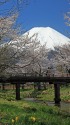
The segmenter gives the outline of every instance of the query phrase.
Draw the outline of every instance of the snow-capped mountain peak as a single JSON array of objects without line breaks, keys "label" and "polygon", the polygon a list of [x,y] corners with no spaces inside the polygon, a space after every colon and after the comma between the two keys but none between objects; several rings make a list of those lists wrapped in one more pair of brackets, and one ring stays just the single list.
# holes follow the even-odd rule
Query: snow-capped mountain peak
[{"label": "snow-capped mountain peak", "polygon": [[41,45],[44,45],[46,42],[46,47],[49,49],[53,49],[54,51],[54,47],[66,45],[64,44],[70,44],[69,40],[70,42],[70,39],[65,36],[52,28],[48,27],[35,27],[33,28],[27,32],[29,35],[30,38],[31,36],[34,40],[35,37],[37,37],[37,40],[40,41]]}]

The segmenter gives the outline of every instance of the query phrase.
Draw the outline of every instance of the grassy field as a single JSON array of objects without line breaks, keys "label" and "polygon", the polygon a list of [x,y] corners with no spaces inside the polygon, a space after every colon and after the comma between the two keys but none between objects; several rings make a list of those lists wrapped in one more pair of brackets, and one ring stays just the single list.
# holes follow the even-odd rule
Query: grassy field
[{"label": "grassy field", "polygon": [[[54,98],[54,91],[53,87],[48,87],[47,90],[43,90],[39,91],[35,90],[34,89],[30,87],[31,88],[25,88],[23,91],[21,88],[21,99],[20,101],[16,101],[15,98],[15,90],[3,90],[5,91],[0,90],[0,125],[70,125],[70,113],[60,110],[60,108],[55,106],[51,106],[53,107],[47,105],[47,103],[40,103],[40,102],[38,103],[34,102],[24,101],[24,98],[29,98],[33,97],[38,99],[39,100],[44,100],[42,101],[51,100],[51,102]],[[61,97],[63,101],[69,101],[70,99],[70,87],[61,87]]]}]

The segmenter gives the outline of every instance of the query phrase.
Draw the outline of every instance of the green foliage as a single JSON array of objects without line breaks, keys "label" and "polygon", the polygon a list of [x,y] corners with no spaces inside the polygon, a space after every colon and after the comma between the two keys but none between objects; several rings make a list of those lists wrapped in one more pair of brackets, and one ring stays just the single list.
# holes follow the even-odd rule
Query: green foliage
[{"label": "green foliage", "polygon": [[[38,102],[34,102],[26,101],[22,100],[18,101],[15,100],[15,90],[3,90],[5,91],[0,90],[0,125],[70,125],[70,114],[66,112],[61,110],[59,107],[53,106],[48,106],[47,104]],[[38,92],[37,90],[29,89],[21,90],[21,97],[28,97],[28,95],[29,93],[32,98],[32,92],[34,94],[33,92],[35,91],[35,95],[33,95],[33,97],[36,97],[45,101],[46,100],[45,98],[49,96],[49,100],[52,98],[49,95],[54,92],[53,89],[54,88],[49,88],[46,90],[42,90]],[[68,94],[68,92],[70,88],[61,87],[61,94],[63,98],[64,100],[67,92]],[[27,96],[26,94],[27,92]]]}]

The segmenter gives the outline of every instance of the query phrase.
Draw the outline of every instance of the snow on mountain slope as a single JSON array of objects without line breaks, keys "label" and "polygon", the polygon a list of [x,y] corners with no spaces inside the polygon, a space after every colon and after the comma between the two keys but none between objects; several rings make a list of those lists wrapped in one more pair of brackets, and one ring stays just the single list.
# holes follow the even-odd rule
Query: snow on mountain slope
[{"label": "snow on mountain slope", "polygon": [[[18,45],[18,48],[21,52],[21,47],[23,50],[24,46],[24,41],[27,41],[25,39],[29,37],[30,38],[33,40],[41,41],[40,42],[40,44],[43,45],[45,44],[47,49],[51,50],[55,50],[54,46],[55,47],[60,47],[58,46],[62,47],[61,46],[70,44],[70,39],[57,31],[52,28],[48,27],[35,27],[33,28],[20,36],[20,39],[19,39],[15,41],[11,41],[7,44],[10,44],[13,48],[17,48]],[[29,43],[29,40],[28,41]]]},{"label": "snow on mountain slope", "polygon": [[70,39],[60,33],[53,29],[49,27],[37,27],[33,28],[24,34],[28,34],[27,33],[30,35],[28,36],[33,38],[31,39],[35,39],[36,36],[39,42],[40,40],[41,45],[44,45],[46,42],[46,47],[49,49],[53,49],[54,51],[54,47],[61,46],[66,44],[70,44]]}]

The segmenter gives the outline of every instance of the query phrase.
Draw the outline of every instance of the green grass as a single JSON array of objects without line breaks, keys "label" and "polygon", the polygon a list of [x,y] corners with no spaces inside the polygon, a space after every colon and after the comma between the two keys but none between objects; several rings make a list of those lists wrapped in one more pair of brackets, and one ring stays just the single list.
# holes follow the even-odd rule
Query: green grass
[{"label": "green grass", "polygon": [[61,96],[61,99],[64,101],[69,101],[70,103],[70,86],[68,87],[64,87],[66,86],[62,87],[61,88],[61,94],[60,92]]},{"label": "green grass", "polygon": [[[70,125],[70,114],[68,112],[62,111],[61,111],[59,107],[53,106],[51,107],[49,106],[45,103],[40,103],[25,101],[23,99],[19,101],[16,101],[15,98],[15,90],[3,90],[5,91],[0,90],[0,125]],[[35,90],[28,88],[30,89],[21,90],[21,96],[22,98],[27,97],[34,97],[41,100],[53,100],[54,96],[54,92],[53,88],[49,87],[49,88],[46,89],[48,90],[34,91]],[[61,87],[61,92],[62,100],[66,100],[66,101],[70,99],[69,96],[69,92],[70,88],[68,87]],[[16,117],[18,117],[18,119],[16,122]],[[13,122],[14,119],[14,124]]]},{"label": "green grass", "polygon": [[[48,86],[46,90],[40,90],[40,91],[32,89],[26,89],[21,91],[21,98],[26,98],[30,97],[31,99],[31,97],[36,98],[39,100],[50,101],[54,101],[54,86],[52,85],[53,86]],[[64,101],[69,101],[70,99],[70,85],[69,87],[63,86],[60,87],[60,92],[61,100]]]},{"label": "green grass", "polygon": [[[20,94],[21,92],[21,97],[22,99],[27,98],[37,98],[39,100],[50,101],[54,101],[54,89],[53,84],[51,88],[51,86],[48,86],[46,90],[42,90],[38,91],[37,88],[35,91],[32,87],[30,88],[25,88],[23,91],[22,88]],[[16,94],[15,90],[3,90],[5,91],[0,90],[0,98],[6,99],[6,100],[10,101],[11,100],[15,100],[15,94],[16,96],[15,92]],[[60,92],[61,100],[64,101],[70,101],[70,86],[68,87],[62,86],[64,87],[60,87]]]},{"label": "green grass", "polygon": [[[4,100],[1,99],[0,102],[0,118],[2,125],[4,124],[4,125],[8,124],[6,125],[12,125],[12,119],[15,119],[18,115],[18,121],[14,124],[19,125],[45,125],[43,124],[48,125],[46,124],[51,125],[69,125],[70,121],[70,115],[66,113],[61,112],[59,109],[60,108],[54,107],[53,108],[46,105],[45,105],[38,103],[29,102],[23,101],[9,101],[11,102]],[[30,120],[30,118],[31,116],[37,119],[35,120],[37,121],[32,122],[34,121]],[[63,120],[60,120],[61,119]]]}]

